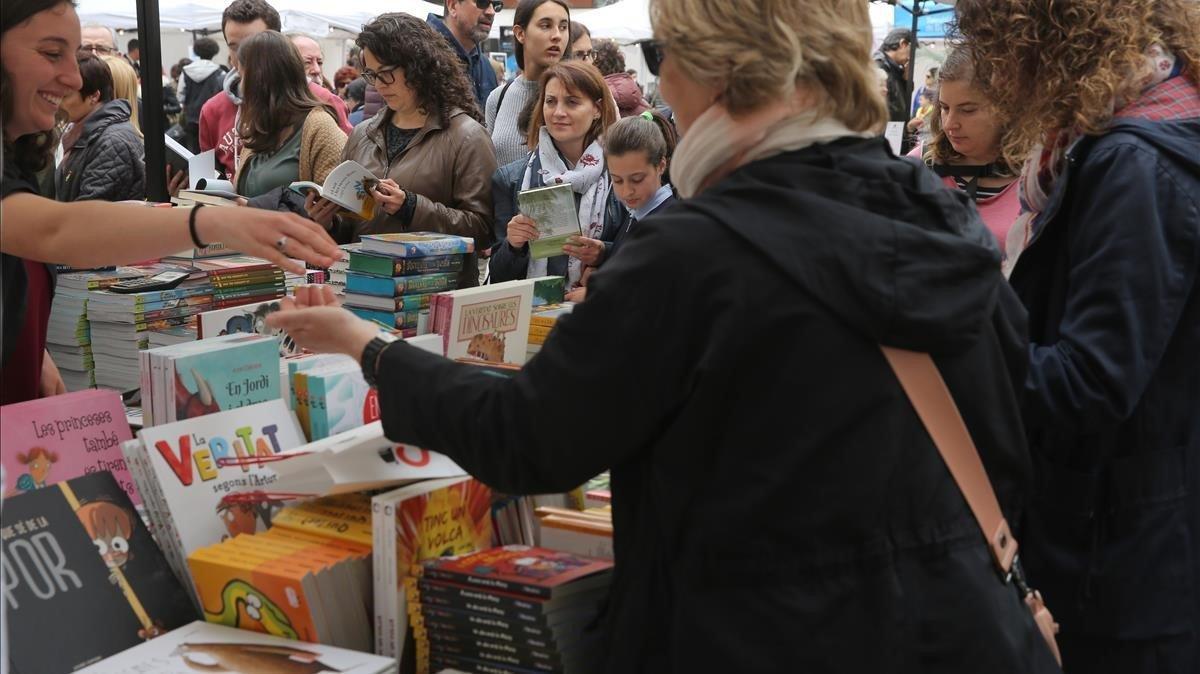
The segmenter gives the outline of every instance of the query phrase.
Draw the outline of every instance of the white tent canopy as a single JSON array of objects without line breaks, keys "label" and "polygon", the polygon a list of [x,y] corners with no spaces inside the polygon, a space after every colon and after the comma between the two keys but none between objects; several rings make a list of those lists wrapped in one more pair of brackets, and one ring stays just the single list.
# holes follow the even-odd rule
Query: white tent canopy
[{"label": "white tent canopy", "polygon": [[[324,0],[273,0],[271,4],[280,12],[285,30],[296,30],[323,37],[335,29],[357,34],[362,25],[377,15],[388,12],[405,12],[424,19],[429,12],[440,13],[439,6],[419,0],[362,0],[343,6]],[[165,30],[219,30],[223,12],[229,0],[159,0],[160,27]],[[82,22],[100,24],[116,29],[137,29],[136,5],[134,0],[80,0],[77,9]]]},{"label": "white tent canopy", "polygon": [[613,4],[597,9],[581,13],[573,17],[588,27],[593,38],[606,38],[626,42],[651,38],[653,33],[650,20],[649,7],[649,0],[622,0]]}]

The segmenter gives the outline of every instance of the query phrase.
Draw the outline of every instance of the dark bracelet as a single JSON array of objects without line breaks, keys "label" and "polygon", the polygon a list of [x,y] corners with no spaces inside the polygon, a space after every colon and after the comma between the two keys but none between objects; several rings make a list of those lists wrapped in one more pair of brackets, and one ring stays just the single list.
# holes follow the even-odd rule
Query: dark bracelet
[{"label": "dark bracelet", "polygon": [[196,229],[196,213],[206,204],[196,203],[189,212],[188,221],[189,231],[192,242],[197,249],[208,247],[207,244],[202,243],[199,239]]}]

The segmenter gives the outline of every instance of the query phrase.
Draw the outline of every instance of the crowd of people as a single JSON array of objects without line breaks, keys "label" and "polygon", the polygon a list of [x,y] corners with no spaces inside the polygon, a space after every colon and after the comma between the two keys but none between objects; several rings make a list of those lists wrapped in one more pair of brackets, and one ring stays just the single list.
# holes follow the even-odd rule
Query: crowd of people
[{"label": "crowd of people", "polygon": [[[446,0],[441,15],[381,14],[361,29],[352,58],[328,81],[319,41],[282,33],[279,15],[265,0],[233,0],[221,19],[229,66],[216,63],[217,42],[197,38],[192,62],[177,65],[179,132],[195,150],[211,150],[245,202],[244,208],[149,209],[107,202],[145,198],[139,99],[111,30],[84,25],[64,0],[13,0],[3,14],[3,403],[62,392],[44,343],[56,263],[84,266],[135,261],[216,240],[283,265],[332,263],[337,247],[368,233],[434,231],[473,237],[476,251],[458,286],[561,274],[577,306],[522,371],[509,379],[417,351],[339,307],[329,288],[301,288],[270,321],[306,348],[360,358],[367,380],[376,382],[387,437],[441,451],[494,488],[515,494],[563,491],[611,470],[617,571],[604,625],[608,671],[724,671],[1053,672],[1060,666],[1024,603],[1038,587],[1060,624],[1061,669],[1069,673],[1200,672],[1200,5],[1191,0],[960,0],[950,52],[915,95],[908,84],[914,36],[893,30],[875,52],[863,0],[651,0],[655,39],[640,45],[659,92],[648,100],[616,43],[595,38],[564,0],[519,0],[513,21],[517,73],[508,80],[482,48],[503,2]],[[930,353],[971,435],[1020,549],[1017,563],[998,561],[879,346]],[[548,260],[529,254],[539,224],[518,209],[522,190],[567,183],[574,194],[582,232]],[[358,220],[324,199],[287,189],[296,180],[319,182],[347,158],[373,173],[374,215]],[[919,138],[897,158],[881,136],[886,121],[904,122]]]}]

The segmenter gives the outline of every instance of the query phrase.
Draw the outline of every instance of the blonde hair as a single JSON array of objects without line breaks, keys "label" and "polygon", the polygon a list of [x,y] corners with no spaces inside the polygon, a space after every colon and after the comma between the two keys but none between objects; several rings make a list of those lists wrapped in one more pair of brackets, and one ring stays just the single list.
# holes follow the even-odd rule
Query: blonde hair
[{"label": "blonde hair", "polygon": [[131,110],[130,123],[139,136],[142,136],[139,118],[138,83],[137,74],[133,67],[120,56],[107,55],[101,57],[109,69],[112,76],[114,98],[123,98],[129,102]]},{"label": "blonde hair", "polygon": [[867,4],[860,0],[651,0],[650,12],[656,38],[661,41],[675,63],[691,80],[720,89],[723,103],[734,117],[752,111],[770,102],[791,98],[799,87],[813,93],[817,111],[839,120],[855,132],[880,131],[888,118],[871,56],[872,33]]}]

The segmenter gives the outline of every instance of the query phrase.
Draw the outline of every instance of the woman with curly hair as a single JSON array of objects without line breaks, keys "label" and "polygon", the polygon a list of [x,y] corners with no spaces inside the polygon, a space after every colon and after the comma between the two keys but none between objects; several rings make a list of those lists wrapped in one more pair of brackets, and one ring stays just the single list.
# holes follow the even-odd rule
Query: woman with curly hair
[{"label": "woman with curly hair", "polygon": [[1200,672],[1200,368],[1200,4],[1190,0],[1097,0],[1065,3],[1048,0],[973,0],[957,3],[959,28],[973,52],[977,78],[1000,110],[1008,110],[1011,135],[1038,144],[1021,177],[1022,214],[1008,238],[1010,281],[1029,311],[1030,363],[1024,390],[1024,426],[1034,452],[1037,487],[1021,548],[1030,578],[1040,586],[1060,622],[1064,669],[1086,673]]},{"label": "woman with curly hair", "polygon": [[999,246],[1003,247],[1008,232],[1020,211],[1017,180],[1027,149],[1007,143],[1000,113],[991,104],[984,93],[973,81],[973,70],[970,53],[960,46],[950,52],[938,73],[933,114],[929,115],[929,140],[923,147],[914,150],[948,186],[963,190],[974,202],[986,225],[996,238]]},{"label": "woman with curly hair", "polygon": [[[491,176],[497,167],[494,151],[473,93],[473,89],[456,54],[428,24],[408,14],[394,13],[381,15],[365,26],[355,42],[362,48],[363,78],[378,90],[387,106],[355,128],[345,147],[343,158],[358,162],[381,179],[371,192],[377,204],[372,219],[342,224],[341,239],[346,240],[365,234],[412,231],[433,231],[476,238],[476,251],[491,245]],[[306,204],[311,217],[328,228],[334,222],[337,205],[311,196]],[[478,270],[472,253],[460,274],[459,287],[478,286]]]}]

